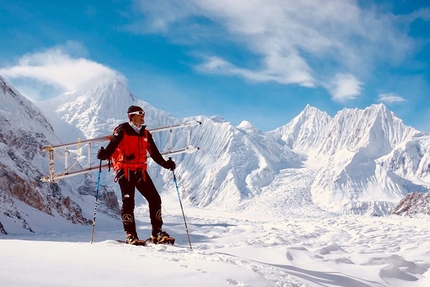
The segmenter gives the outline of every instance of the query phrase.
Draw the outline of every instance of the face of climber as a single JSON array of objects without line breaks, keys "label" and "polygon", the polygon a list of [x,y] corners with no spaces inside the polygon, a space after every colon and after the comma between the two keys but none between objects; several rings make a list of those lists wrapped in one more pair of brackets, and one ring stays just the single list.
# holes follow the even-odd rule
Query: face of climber
[{"label": "face of climber", "polygon": [[135,126],[139,127],[144,124],[144,122],[145,112],[142,110],[138,110],[140,111],[136,111],[129,113],[128,113],[130,120]]}]

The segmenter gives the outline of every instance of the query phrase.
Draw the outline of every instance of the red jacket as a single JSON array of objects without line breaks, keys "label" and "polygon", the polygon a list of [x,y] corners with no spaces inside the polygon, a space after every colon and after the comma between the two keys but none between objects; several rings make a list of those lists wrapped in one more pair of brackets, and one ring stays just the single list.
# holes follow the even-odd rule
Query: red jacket
[{"label": "red jacket", "polygon": [[147,158],[148,160],[147,152],[151,156],[154,161],[163,167],[166,162],[160,153],[154,142],[151,134],[146,129],[144,125],[138,133],[133,129],[128,122],[121,124],[114,129],[113,135],[111,140],[106,148],[107,154],[112,160],[114,169],[116,171],[124,170],[124,176],[128,177],[129,169],[134,171],[139,169],[143,170],[147,170]]}]

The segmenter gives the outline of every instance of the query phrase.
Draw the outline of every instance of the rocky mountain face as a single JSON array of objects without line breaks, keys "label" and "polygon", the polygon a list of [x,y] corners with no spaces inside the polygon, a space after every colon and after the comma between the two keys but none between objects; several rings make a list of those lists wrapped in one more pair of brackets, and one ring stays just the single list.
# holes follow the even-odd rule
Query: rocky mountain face
[{"label": "rocky mountain face", "polygon": [[[102,79],[87,87],[83,87],[72,93],[66,94],[40,104],[48,117],[54,119],[59,128],[67,126],[79,130],[79,133],[88,137],[110,134],[115,125],[126,120],[126,108],[131,105],[140,105],[145,109],[148,128],[163,126],[194,120],[202,121],[201,127],[193,128],[191,143],[201,149],[194,154],[174,155],[183,190],[183,196],[190,203],[197,206],[258,214],[269,214],[280,217],[294,215],[313,216],[330,212],[341,214],[363,214],[388,215],[403,197],[414,191],[427,192],[430,178],[429,155],[430,143],[427,135],[407,126],[382,104],[373,105],[365,109],[343,109],[333,116],[308,105],[300,114],[285,125],[273,131],[262,132],[246,120],[237,126],[218,116],[209,117],[201,116],[184,119],[178,119],[133,96],[124,85],[114,79]],[[170,181],[169,174],[160,172],[159,166],[150,164],[149,170],[158,187]],[[168,140],[167,136],[161,133],[154,136],[160,149],[165,150]],[[184,132],[174,134],[174,147],[183,146],[185,139]],[[118,188],[112,183],[111,188]]]},{"label": "rocky mountain face", "polygon": [[[90,213],[83,210],[79,202],[94,200],[95,184],[94,180],[89,176],[84,179],[65,180],[60,183],[44,183],[40,181],[41,176],[47,174],[47,164],[42,164],[48,162],[47,155],[42,151],[42,147],[59,143],[51,125],[38,108],[11,86],[0,75],[0,194],[0,232],[4,234],[19,232],[23,229],[32,232],[38,232],[37,224],[29,224],[33,221],[29,214],[42,214],[53,217],[58,217],[75,224],[90,224],[91,220],[87,217]],[[106,207],[106,202],[101,202],[101,211],[114,216],[118,213],[118,206],[111,206],[111,210]],[[102,194],[115,193],[103,187]]]},{"label": "rocky mountain face", "polygon": [[426,193],[412,192],[403,199],[400,202],[394,209],[392,212],[392,214],[404,216],[413,216],[419,214],[423,214],[430,215],[430,193]]}]

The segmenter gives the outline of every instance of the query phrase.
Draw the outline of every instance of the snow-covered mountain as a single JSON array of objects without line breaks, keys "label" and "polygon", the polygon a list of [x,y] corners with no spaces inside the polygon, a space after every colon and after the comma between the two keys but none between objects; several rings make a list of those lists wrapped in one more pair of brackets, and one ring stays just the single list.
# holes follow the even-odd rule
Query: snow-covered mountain
[{"label": "snow-covered mountain", "polygon": [[62,142],[73,142],[80,138],[93,138],[105,135],[110,134],[116,125],[126,120],[126,112],[131,103],[141,106],[147,111],[146,120],[150,123],[156,122],[157,124],[166,125],[170,124],[177,119],[165,112],[156,109],[149,104],[137,98],[129,92],[127,88],[117,78],[101,77],[96,81],[83,85],[74,91],[63,94],[55,98],[36,103],[40,108],[49,118],[56,133]]},{"label": "snow-covered mountain", "polygon": [[[335,212],[350,213],[364,213],[369,212],[379,214],[384,213],[408,193],[414,191],[427,191],[425,178],[429,170],[421,171],[421,175],[407,174],[388,162],[394,161],[392,151],[397,150],[396,154],[410,154],[411,150],[420,149],[420,145],[429,146],[423,135],[415,129],[408,127],[382,104],[378,104],[362,110],[356,109],[345,109],[337,113],[333,119],[326,114],[309,106],[298,116],[285,126],[275,130],[272,134],[275,139],[282,141],[294,150],[306,154],[309,163],[313,165],[317,162],[319,166],[311,187],[313,202],[319,206]],[[413,162],[404,162],[401,169],[413,170],[415,165],[428,161],[428,156],[424,153],[415,157]]]},{"label": "snow-covered mountain", "polygon": [[[428,152],[430,145],[427,135],[407,126],[382,104],[373,105],[365,109],[343,109],[333,117],[309,105],[296,117],[287,124],[273,131],[263,132],[245,121],[235,127],[219,116],[208,117],[202,116],[180,119],[158,109],[132,95],[125,86],[115,79],[104,78],[76,91],[39,104],[53,124],[55,130],[78,129],[77,133],[56,132],[63,141],[75,141],[79,134],[89,138],[111,133],[114,126],[126,120],[126,108],[132,104],[142,106],[146,112],[146,122],[149,128],[196,120],[202,121],[201,127],[193,128],[191,142],[201,149],[194,154],[175,155],[174,159],[178,164],[177,170],[185,199],[196,206],[240,212],[267,213],[278,216],[321,214],[328,212],[387,215],[409,192],[428,192],[430,167]],[[158,166],[149,166],[158,186],[170,180],[170,173],[160,173]],[[157,134],[156,138],[161,150],[167,145],[167,137]],[[173,141],[180,147],[185,140],[183,133],[178,133]]]},{"label": "snow-covered mountain", "polygon": [[[90,204],[94,205],[95,182],[90,175],[62,181],[58,183],[44,183],[40,181],[41,176],[48,173],[47,154],[41,150],[45,146],[59,143],[59,139],[54,133],[53,128],[37,107],[23,96],[0,76],[0,185],[0,233],[20,233],[24,230],[35,232],[44,225],[54,229],[53,224],[91,224],[91,212],[86,206]],[[100,210],[105,213],[114,216],[118,213],[118,204],[114,210],[107,208],[105,198],[113,198],[113,192],[102,187],[100,191],[102,195]],[[113,201],[118,202],[115,196]]]}]

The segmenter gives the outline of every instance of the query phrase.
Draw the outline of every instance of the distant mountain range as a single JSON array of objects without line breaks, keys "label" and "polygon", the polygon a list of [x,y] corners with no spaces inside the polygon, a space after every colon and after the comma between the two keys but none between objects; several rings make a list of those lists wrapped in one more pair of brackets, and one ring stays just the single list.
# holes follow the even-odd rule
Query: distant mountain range
[{"label": "distant mountain range", "polygon": [[[296,216],[318,216],[332,213],[388,215],[404,197],[413,192],[425,193],[429,190],[430,176],[430,136],[407,126],[382,104],[373,105],[365,109],[343,109],[333,117],[311,106],[306,106],[300,114],[285,125],[272,131],[262,132],[246,120],[236,127],[219,116],[201,116],[179,119],[137,98],[119,81],[113,78],[102,78],[91,84],[49,100],[35,103],[41,109],[48,120],[27,100],[22,100],[25,105],[9,107],[9,115],[3,105],[0,114],[4,120],[18,109],[28,109],[27,105],[34,108],[38,120],[30,119],[32,131],[41,130],[43,135],[37,142],[39,146],[58,141],[57,137],[63,142],[75,141],[79,138],[91,138],[110,134],[116,125],[126,120],[126,108],[131,105],[140,105],[146,112],[146,122],[149,128],[164,126],[195,120],[202,121],[202,126],[192,128],[191,143],[201,149],[195,153],[176,155],[172,158],[177,162],[177,173],[181,178],[184,200],[196,206],[243,213],[258,213],[277,217]],[[161,190],[169,175],[160,172],[160,166],[150,164],[149,170],[155,183]],[[154,136],[161,151],[167,147],[168,139],[165,134],[158,133]],[[184,133],[177,132],[172,143],[177,147],[183,146],[185,139]],[[110,175],[102,179],[107,188],[119,192]],[[6,102],[10,102],[11,95],[3,92]],[[11,158],[7,153],[0,153],[0,158]],[[38,172],[46,172],[39,163]],[[14,122],[9,124],[11,129],[17,129]],[[8,164],[3,169],[14,169]],[[67,193],[77,192],[72,188]]]},{"label": "distant mountain range", "polygon": [[[374,214],[388,214],[400,200],[413,191],[424,192],[428,190],[430,160],[427,152],[429,145],[428,135],[407,126],[382,104],[373,105],[365,109],[343,109],[332,118],[328,114],[310,106],[305,107],[301,113],[287,124],[273,131],[261,132],[246,120],[236,127],[220,116],[179,119],[137,98],[117,79],[102,78],[88,86],[45,102],[40,106],[49,119],[57,119],[54,128],[62,140],[61,128],[67,125],[76,128],[87,138],[110,133],[116,124],[125,121],[127,107],[133,104],[142,106],[146,112],[146,121],[149,128],[168,125],[196,119],[202,122],[202,127],[193,130],[192,142],[201,148],[196,154],[177,156],[178,172],[184,174],[187,187],[187,199],[194,204],[203,207],[207,206],[239,211],[256,208],[258,212],[275,205],[280,207],[275,215],[286,216],[295,210],[302,215],[302,208],[321,209],[335,213]],[[306,205],[316,205],[312,208],[292,199],[296,197],[306,199]],[[159,145],[164,146],[168,143],[161,138]],[[283,208],[282,203],[289,202]]]}]

